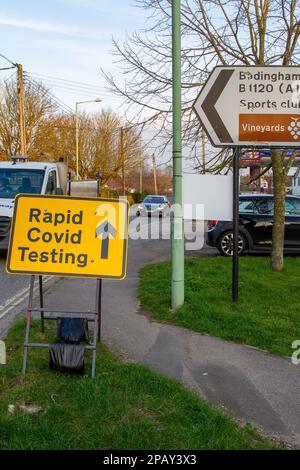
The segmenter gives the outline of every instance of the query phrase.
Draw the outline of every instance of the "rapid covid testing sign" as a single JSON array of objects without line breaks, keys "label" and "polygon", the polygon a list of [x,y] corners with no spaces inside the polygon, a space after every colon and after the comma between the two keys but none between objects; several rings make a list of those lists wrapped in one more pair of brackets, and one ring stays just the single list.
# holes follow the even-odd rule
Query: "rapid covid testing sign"
[{"label": "rapid covid testing sign", "polygon": [[128,204],[126,200],[99,199],[64,197],[56,196],[22,195],[16,197],[14,213],[11,230],[7,262],[7,269],[8,273],[31,274],[50,274],[60,276],[67,276],[101,278],[122,279],[126,276],[128,233]]}]

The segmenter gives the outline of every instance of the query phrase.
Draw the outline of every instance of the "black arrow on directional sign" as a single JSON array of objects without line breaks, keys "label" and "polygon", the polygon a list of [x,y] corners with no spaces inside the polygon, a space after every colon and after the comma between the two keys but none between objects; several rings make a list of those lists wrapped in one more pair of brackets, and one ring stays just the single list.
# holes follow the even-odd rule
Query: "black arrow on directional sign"
[{"label": "black arrow on directional sign", "polygon": [[219,115],[215,107],[218,100],[235,70],[226,70],[221,71],[211,88],[204,101],[203,100],[202,108],[206,115],[220,142],[224,143],[228,143],[233,142],[233,140]]},{"label": "black arrow on directional sign", "polygon": [[109,247],[109,238],[110,236],[114,238],[116,238],[116,230],[108,221],[104,221],[103,223],[96,228],[96,238],[97,238],[102,235],[102,241],[101,254],[100,258],[103,259],[108,259]]}]

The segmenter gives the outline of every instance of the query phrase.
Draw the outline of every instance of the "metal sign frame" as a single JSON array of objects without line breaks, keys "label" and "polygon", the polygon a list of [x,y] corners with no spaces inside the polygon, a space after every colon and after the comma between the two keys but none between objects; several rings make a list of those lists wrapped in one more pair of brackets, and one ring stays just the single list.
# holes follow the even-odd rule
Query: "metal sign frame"
[{"label": "metal sign frame", "polygon": [[56,320],[63,318],[77,318],[84,319],[94,324],[93,331],[93,341],[85,346],[85,350],[92,350],[92,364],[91,377],[95,379],[96,369],[97,341],[101,341],[101,330],[102,310],[101,306],[102,296],[102,279],[97,279],[96,294],[95,310],[89,311],[78,311],[63,309],[56,309],[44,307],[43,287],[42,276],[39,276],[39,298],[40,308],[33,306],[34,296],[35,275],[31,275],[29,292],[29,296],[26,317],[26,325],[23,355],[22,373],[26,375],[27,366],[28,352],[29,348],[48,348],[52,345],[49,343],[38,343],[30,342],[31,315],[35,312],[41,314],[41,331],[45,333],[45,320]]}]

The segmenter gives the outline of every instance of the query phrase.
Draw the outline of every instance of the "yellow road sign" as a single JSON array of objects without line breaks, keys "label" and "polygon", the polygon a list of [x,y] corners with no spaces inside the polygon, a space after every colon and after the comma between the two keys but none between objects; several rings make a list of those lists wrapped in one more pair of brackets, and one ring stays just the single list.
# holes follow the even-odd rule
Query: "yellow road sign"
[{"label": "yellow road sign", "polygon": [[107,278],[123,279],[126,275],[128,235],[128,204],[126,200],[80,198],[54,196],[26,195],[20,195],[16,196],[7,262],[7,269],[8,273],[33,274],[48,274],[64,276]]}]

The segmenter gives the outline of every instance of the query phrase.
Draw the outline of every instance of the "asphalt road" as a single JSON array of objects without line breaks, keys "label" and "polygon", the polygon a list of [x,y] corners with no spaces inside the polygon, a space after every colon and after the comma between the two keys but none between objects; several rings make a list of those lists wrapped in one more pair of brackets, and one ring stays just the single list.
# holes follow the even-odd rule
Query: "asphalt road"
[{"label": "asphalt road", "polygon": [[11,275],[6,273],[6,252],[1,251],[0,254],[0,308],[10,299],[14,297],[29,284],[29,280],[28,276]]}]

